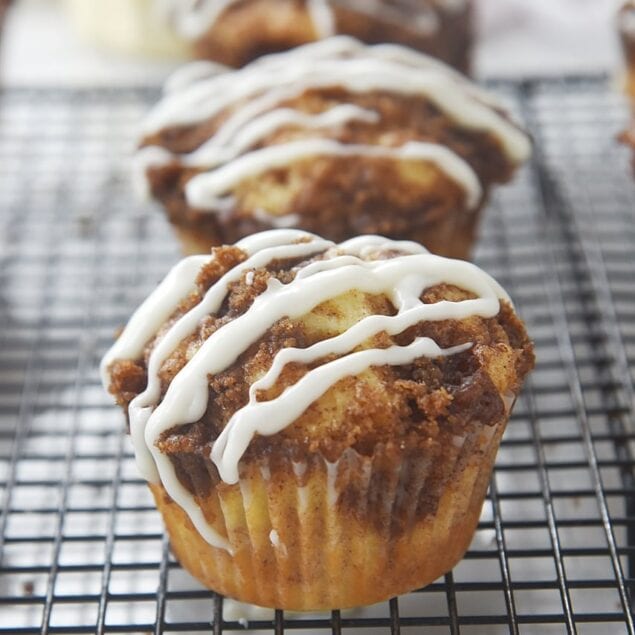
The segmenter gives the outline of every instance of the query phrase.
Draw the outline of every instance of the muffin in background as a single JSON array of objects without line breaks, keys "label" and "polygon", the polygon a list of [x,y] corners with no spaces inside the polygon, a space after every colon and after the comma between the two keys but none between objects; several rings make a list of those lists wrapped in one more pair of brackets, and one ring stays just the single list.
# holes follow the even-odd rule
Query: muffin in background
[{"label": "muffin in background", "polygon": [[155,57],[208,59],[224,65],[239,67],[263,55],[284,50],[337,34],[351,35],[369,43],[393,42],[411,47],[439,58],[463,72],[469,72],[473,40],[471,0],[109,0],[105,2],[87,2],[83,0],[65,0],[65,5],[76,30],[86,41],[124,53]]},{"label": "muffin in background", "polygon": [[109,0],[103,1],[65,0],[65,6],[73,27],[80,37],[94,45],[107,48],[121,53],[170,59],[191,59],[194,53],[192,44],[174,32],[160,0]]},{"label": "muffin in background", "polygon": [[626,65],[626,79],[625,86],[626,90],[631,97],[635,100],[635,0],[628,0],[621,8],[618,14],[618,28],[623,52]]},{"label": "muffin in background", "polygon": [[233,242],[250,234],[272,228],[294,227],[316,232],[337,242],[366,232],[417,240],[436,254],[468,258],[483,207],[492,184],[507,182],[531,151],[528,136],[514,124],[493,97],[435,59],[397,45],[368,46],[343,35],[259,59],[243,69],[223,73],[203,62],[182,68],[167,84],[165,95],[144,120],[141,147],[135,162],[139,189],[162,203],[182,242],[185,253],[206,253],[214,245]]},{"label": "muffin in background", "polygon": [[470,263],[433,256],[416,244],[366,235],[338,245],[298,230],[277,230],[251,236],[232,247],[215,248],[211,256],[193,256],[182,261],[140,307],[102,363],[102,381],[127,413],[137,461],[168,527],[173,551],[184,567],[209,588],[242,601],[282,609],[308,610],[344,608],[377,602],[428,584],[454,566],[467,549],[476,527],[497,449],[514,401],[534,361],[532,345],[505,292],[493,279]]},{"label": "muffin in background", "polygon": [[175,31],[185,39],[192,42],[197,56],[235,67],[240,67],[263,55],[282,51],[320,39],[338,34],[349,35],[370,44],[390,42],[407,46],[438,58],[464,72],[469,72],[472,43],[472,0],[208,0],[187,3],[180,0],[165,0],[166,12]]}]

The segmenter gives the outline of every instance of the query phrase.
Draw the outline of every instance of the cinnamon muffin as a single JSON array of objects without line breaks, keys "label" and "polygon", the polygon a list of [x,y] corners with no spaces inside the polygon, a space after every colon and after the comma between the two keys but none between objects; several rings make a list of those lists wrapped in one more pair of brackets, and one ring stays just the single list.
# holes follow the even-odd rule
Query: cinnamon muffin
[{"label": "cinnamon muffin", "polygon": [[392,42],[408,46],[436,57],[464,72],[468,72],[472,41],[472,13],[470,0],[201,0],[197,2],[169,1],[163,3],[174,30],[183,38],[192,42],[197,56],[235,67],[240,67],[262,55],[281,51],[337,34],[348,34],[368,43]]},{"label": "cinnamon muffin", "polygon": [[366,232],[415,239],[435,253],[455,257],[468,257],[480,214],[492,183],[507,181],[530,152],[530,141],[489,95],[447,67],[429,57],[396,45],[369,46],[342,36],[260,59],[242,70],[219,74],[217,67],[187,66],[168,82],[166,94],[146,118],[136,168],[142,189],[163,204],[188,253],[207,253],[212,245],[233,242],[249,234],[272,228],[295,227],[321,233],[336,242]]},{"label": "cinnamon muffin", "polygon": [[272,230],[182,261],[144,302],[102,362],[103,383],[126,412],[139,468],[149,483],[170,535],[172,548],[182,565],[206,586],[230,597],[264,606],[301,610],[343,608],[376,602],[430,583],[456,564],[469,545],[479,517],[498,445],[523,379],[533,365],[533,347],[505,292],[492,278],[470,263],[433,256],[416,244],[367,235],[338,245],[299,230]]}]

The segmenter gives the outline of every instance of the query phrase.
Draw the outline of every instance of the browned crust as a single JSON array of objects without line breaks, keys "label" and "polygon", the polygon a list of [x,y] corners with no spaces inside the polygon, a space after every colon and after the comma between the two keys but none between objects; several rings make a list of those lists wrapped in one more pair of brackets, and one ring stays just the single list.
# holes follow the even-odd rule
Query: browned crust
[{"label": "browned crust", "polygon": [[[299,45],[314,41],[317,36],[304,0],[247,0],[230,7],[212,28],[194,43],[197,57],[214,60],[233,67],[240,67],[265,54],[284,51]],[[444,10],[436,0],[420,0],[421,6],[434,9],[439,20],[439,29],[431,34],[412,28],[408,20],[396,22],[349,9],[345,0],[335,0],[333,4],[337,33],[350,35],[368,43],[392,42],[404,45],[436,57],[464,72],[469,72],[472,43],[472,4],[468,1],[463,9],[456,11]]]},{"label": "browned crust", "polygon": [[[424,179],[408,181],[394,161],[376,158],[321,157],[263,173],[259,177],[238,186],[233,206],[221,214],[193,209],[185,200],[184,187],[197,171],[174,163],[148,169],[151,194],[163,204],[170,220],[187,238],[185,250],[207,251],[212,245],[234,242],[246,235],[271,228],[275,224],[254,215],[251,199],[262,188],[290,188],[289,183],[302,183],[273,214],[283,216],[294,214],[294,226],[321,234],[337,242],[359,234],[377,233],[394,238],[416,239],[434,252],[451,257],[467,258],[478,224],[481,208],[491,184],[511,179],[515,167],[506,157],[497,139],[487,133],[462,129],[425,98],[379,92],[357,95],[334,88],[310,91],[281,105],[309,112],[319,112],[336,103],[350,103],[380,113],[380,121],[374,124],[357,122],[322,132],[325,137],[349,144],[376,144],[395,147],[410,141],[433,142],[447,147],[466,160],[475,171],[483,186],[484,198],[477,210],[468,209],[462,188],[430,163]],[[230,112],[222,112],[215,118],[193,126],[167,129],[145,138],[142,145],[159,145],[178,153],[193,151],[212,135]],[[259,147],[315,136],[315,131],[288,128],[271,134]]]}]

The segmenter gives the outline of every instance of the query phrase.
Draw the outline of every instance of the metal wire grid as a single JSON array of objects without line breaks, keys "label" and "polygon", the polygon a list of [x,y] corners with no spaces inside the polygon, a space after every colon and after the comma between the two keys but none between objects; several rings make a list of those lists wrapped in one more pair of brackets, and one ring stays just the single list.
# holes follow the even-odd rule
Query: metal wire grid
[{"label": "metal wire grid", "polygon": [[635,633],[629,602],[635,558],[633,383],[635,352],[635,188],[628,173],[627,154],[613,141],[626,119],[626,107],[602,79],[559,82],[500,83],[495,86],[535,135],[537,157],[512,185],[500,190],[492,201],[477,260],[508,287],[536,342],[538,363],[508,427],[476,537],[466,558],[447,576],[423,590],[364,610],[312,615],[256,613],[205,591],[182,571],[169,552],[158,513],[137,474],[120,415],[99,386],[97,363],[117,328],[179,255],[162,214],[132,201],[125,158],[138,120],[155,96],[151,91],[7,91],[0,96],[0,607],[0,631],[15,633],[249,632],[476,633]]}]

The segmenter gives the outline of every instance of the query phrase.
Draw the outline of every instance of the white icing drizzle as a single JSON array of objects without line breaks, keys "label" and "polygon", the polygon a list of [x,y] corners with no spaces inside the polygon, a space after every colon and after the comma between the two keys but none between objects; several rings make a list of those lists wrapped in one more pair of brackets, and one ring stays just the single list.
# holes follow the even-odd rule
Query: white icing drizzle
[{"label": "white icing drizzle", "polygon": [[[244,69],[196,80],[199,75],[210,74],[204,69],[182,70],[170,84],[182,87],[177,92],[171,89],[148,116],[143,126],[144,134],[151,134],[171,126],[195,124],[230,109],[213,136],[191,153],[173,154],[164,149],[143,148],[139,153],[137,177],[144,182],[136,187],[141,191],[147,190],[147,167],[173,162],[200,169],[201,173],[187,183],[185,194],[189,204],[198,209],[222,213],[221,201],[242,179],[277,167],[288,166],[298,159],[325,155],[386,157],[396,161],[410,159],[430,161],[465,190],[468,207],[477,207],[481,197],[481,187],[475,172],[461,157],[444,145],[414,141],[396,148],[380,143],[372,146],[345,144],[331,138],[340,126],[353,122],[380,124],[380,113],[351,104],[337,104],[322,112],[306,113],[281,104],[312,89],[340,86],[353,94],[379,90],[408,95],[420,95],[429,99],[461,127],[488,132],[496,138],[510,161],[520,163],[529,155],[530,145],[527,136],[494,108],[498,105],[492,97],[437,60],[397,45],[366,46],[351,38],[339,35],[283,53],[262,58]],[[263,148],[257,147],[274,133],[296,128],[302,138],[275,140]]]},{"label": "white icing drizzle", "polygon": [[[211,456],[223,480],[231,484],[239,480],[239,462],[254,434],[272,435],[287,427],[342,377],[358,375],[373,365],[405,365],[422,356],[433,357],[456,354],[471,347],[469,342],[443,350],[429,338],[416,338],[410,345],[359,349],[381,331],[394,335],[421,321],[459,319],[476,315],[490,318],[498,313],[501,299],[509,298],[492,278],[472,264],[431,255],[414,242],[389,240],[378,236],[359,237],[338,245],[299,230],[274,230],[249,237],[237,243],[249,257],[229,271],[208,290],[200,302],[173,323],[154,346],[148,361],[148,381],[146,389],[131,402],[129,409],[131,436],[140,470],[147,480],[160,480],[170,496],[184,509],[201,534],[213,546],[230,550],[228,543],[205,520],[193,496],[180,484],[170,460],[156,445],[163,432],[200,419],[208,408],[208,377],[226,370],[281,317],[300,318],[321,303],[353,289],[372,294],[385,294],[397,309],[394,316],[373,315],[363,319],[343,333],[304,349],[284,348],[275,357],[268,372],[251,386],[248,403],[234,414],[212,448]],[[245,313],[222,325],[192,355],[173,379],[161,401],[159,372],[164,362],[186,337],[193,333],[205,316],[216,313],[228,294],[230,283],[253,276],[253,271],[279,259],[311,257],[320,253],[322,258],[299,268],[294,279],[286,284],[270,278],[266,291],[259,295]],[[101,362],[102,381],[107,388],[111,382],[110,371],[113,361],[120,359],[140,360],[144,349],[184,297],[192,292],[199,269],[211,257],[195,256],[181,261],[135,313],[121,336]],[[258,402],[258,390],[274,385],[286,363],[312,363],[331,354],[337,358],[314,368],[275,399]],[[459,302],[422,303],[419,298],[424,289],[442,282],[455,285],[474,293],[478,298]],[[388,259],[364,260],[387,250],[403,253]],[[305,468],[299,464],[293,467],[299,477]]]},{"label": "white icing drizzle", "polygon": [[[414,241],[400,240],[392,240],[388,241],[385,237],[374,235],[361,235],[340,243],[340,249],[347,253],[354,254],[363,259],[372,259],[372,254],[379,254],[386,248],[387,244],[394,249],[407,254],[414,254],[427,253],[427,250],[420,244]],[[301,270],[298,275],[303,275]]]},{"label": "white icing drizzle", "polygon": [[378,113],[349,104],[341,104],[320,113],[312,115],[288,108],[279,108],[252,119],[240,117],[246,122],[241,121],[235,116],[223,126],[222,135],[216,134],[192,153],[180,157],[181,162],[187,165],[205,167],[212,167],[235,158],[242,152],[252,147],[275,131],[288,126],[295,126],[313,129],[322,129],[341,125],[353,121],[376,123],[379,119]]},{"label": "white icing drizzle", "polygon": [[173,22],[178,33],[187,39],[193,40],[202,36],[211,29],[220,17],[228,8],[240,0],[163,0],[164,4],[168,5],[166,12]]},{"label": "white icing drizzle", "polygon": [[197,175],[188,181],[185,189],[188,202],[199,210],[213,210],[222,204],[222,196],[243,180],[273,168],[286,166],[298,160],[319,156],[358,156],[404,160],[416,160],[434,163],[441,170],[465,190],[468,208],[475,208],[481,199],[482,192],[479,180],[469,165],[455,153],[442,145],[417,142],[410,142],[398,148],[379,146],[345,144],[326,139],[307,139],[268,147],[245,154],[216,170]]},{"label": "white icing drizzle", "polygon": [[312,20],[317,38],[326,38],[332,36],[336,33],[335,20],[332,8],[330,7],[329,0],[307,0],[307,9]]},{"label": "white icing drizzle", "polygon": [[174,267],[155,290],[136,311],[129,321],[124,332],[116,341],[103,358],[100,365],[100,372],[102,383],[107,387],[110,382],[109,367],[116,359],[139,359],[142,355],[144,348],[174,311],[179,302],[195,290],[195,279],[204,264],[209,261],[209,256],[201,255],[186,257]]},{"label": "white icing drizzle", "polygon": [[193,84],[177,94],[169,94],[150,112],[143,125],[144,134],[156,132],[165,127],[192,124],[211,118],[233,103],[283,88],[288,92],[277,100],[301,94],[308,89],[332,86],[340,86],[353,93],[362,93],[374,90],[384,90],[401,94],[425,96],[456,122],[469,129],[489,132],[497,138],[510,159],[519,162],[528,156],[531,147],[526,134],[489,106],[495,98],[487,96],[487,105],[481,97],[485,93],[434,58],[397,45],[366,46],[354,39],[344,36],[338,36],[278,54],[268,56],[240,70],[224,74]]},{"label": "white icing drizzle", "polygon": [[174,93],[178,91],[183,90],[189,86],[198,82],[206,80],[231,70],[230,68],[221,64],[207,60],[197,60],[184,65],[172,73],[166,81],[163,88],[164,94]]},{"label": "white icing drizzle", "polygon": [[257,220],[269,225],[273,228],[280,229],[291,228],[297,226],[300,220],[300,216],[296,214],[274,215],[269,213],[261,209],[255,209],[252,216]]}]

